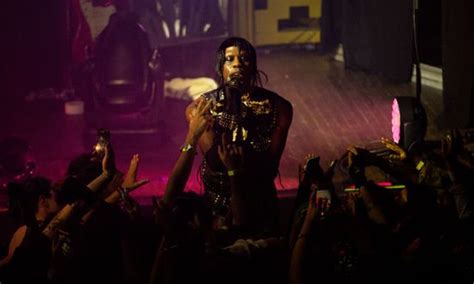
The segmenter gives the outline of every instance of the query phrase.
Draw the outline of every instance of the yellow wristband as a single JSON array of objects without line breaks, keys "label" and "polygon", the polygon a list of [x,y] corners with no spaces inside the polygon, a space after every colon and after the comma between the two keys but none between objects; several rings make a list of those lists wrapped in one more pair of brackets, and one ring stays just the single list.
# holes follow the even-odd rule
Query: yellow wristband
[{"label": "yellow wristband", "polygon": [[185,152],[191,152],[195,150],[195,146],[191,144],[186,144],[184,145],[180,148],[180,152],[184,153]]},{"label": "yellow wristband", "polygon": [[422,161],[418,161],[420,162],[416,165],[416,169],[419,171],[424,167],[425,163]]},{"label": "yellow wristband", "polygon": [[235,170],[231,170],[227,171],[228,176],[230,177],[238,175],[240,172],[240,170],[236,169]]}]

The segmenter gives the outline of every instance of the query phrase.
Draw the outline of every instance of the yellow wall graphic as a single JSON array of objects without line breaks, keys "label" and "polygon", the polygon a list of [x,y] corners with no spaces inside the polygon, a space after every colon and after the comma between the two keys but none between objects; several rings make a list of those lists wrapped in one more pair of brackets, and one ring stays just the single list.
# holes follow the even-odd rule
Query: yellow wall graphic
[{"label": "yellow wall graphic", "polygon": [[[266,9],[254,9],[255,45],[261,45],[289,44],[294,43],[316,43],[320,41],[320,32],[319,23],[321,16],[321,0],[291,0],[284,1],[266,0]],[[308,17],[304,17],[305,13]]]}]

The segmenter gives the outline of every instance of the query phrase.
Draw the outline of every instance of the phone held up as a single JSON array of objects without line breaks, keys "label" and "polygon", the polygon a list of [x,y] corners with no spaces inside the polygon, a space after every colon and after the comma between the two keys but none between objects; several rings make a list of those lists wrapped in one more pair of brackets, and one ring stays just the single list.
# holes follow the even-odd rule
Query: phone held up
[{"label": "phone held up", "polygon": [[335,167],[337,163],[337,160],[333,160],[330,165],[325,175],[323,169],[319,165],[320,160],[320,156],[316,156],[307,160],[304,169],[305,173],[305,177],[311,182],[311,189],[316,191],[316,199],[326,199],[331,203],[331,191],[326,188],[319,188],[316,184],[316,180],[320,180],[328,177],[326,176],[328,175],[332,177]]},{"label": "phone held up", "polygon": [[108,144],[109,144],[110,140],[110,131],[106,129],[102,128],[101,128],[97,130],[97,141],[94,147],[94,154],[98,155],[99,156],[103,156],[105,153],[105,149]]}]

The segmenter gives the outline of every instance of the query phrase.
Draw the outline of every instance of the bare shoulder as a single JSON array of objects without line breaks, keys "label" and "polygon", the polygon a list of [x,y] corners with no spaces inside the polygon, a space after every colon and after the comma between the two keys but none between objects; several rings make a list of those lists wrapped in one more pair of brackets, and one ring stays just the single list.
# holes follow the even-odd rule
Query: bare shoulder
[{"label": "bare shoulder", "polygon": [[282,97],[278,95],[277,94],[278,98],[276,101],[277,105],[277,107],[279,114],[284,115],[287,117],[289,117],[291,120],[293,113],[293,109],[292,105],[289,101]]},{"label": "bare shoulder", "polygon": [[11,239],[9,247],[9,255],[12,255],[16,248],[18,248],[21,244],[26,234],[27,230],[27,226],[23,225],[16,230]]},{"label": "bare shoulder", "polygon": [[258,88],[258,92],[259,92],[263,93],[265,97],[271,98],[275,103],[278,109],[282,109],[282,111],[292,113],[292,106],[290,102],[275,92],[269,90],[264,88]]},{"label": "bare shoulder", "polygon": [[9,244],[8,253],[4,258],[0,260],[0,267],[1,267],[8,264],[11,260],[13,256],[15,251],[21,244],[22,243],[27,231],[27,227],[24,225],[17,229],[13,235]]},{"label": "bare shoulder", "polygon": [[26,225],[22,225],[24,226],[19,227],[15,232],[12,238],[13,239],[21,239],[21,240],[23,239],[25,235],[27,230],[27,226]]},{"label": "bare shoulder", "polygon": [[277,122],[278,126],[287,129],[289,128],[292,122],[293,114],[293,108],[290,102],[285,99],[281,97],[279,97],[280,99],[277,103]]}]

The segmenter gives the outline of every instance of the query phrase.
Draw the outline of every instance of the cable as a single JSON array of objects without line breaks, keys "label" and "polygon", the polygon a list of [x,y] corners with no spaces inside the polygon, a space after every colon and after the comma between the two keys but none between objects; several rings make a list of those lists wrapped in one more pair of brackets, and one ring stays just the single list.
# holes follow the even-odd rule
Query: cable
[{"label": "cable", "polygon": [[415,53],[416,83],[416,96],[417,100],[421,102],[421,87],[422,89],[421,80],[420,59],[419,55],[418,38],[418,28],[417,23],[418,25],[419,7],[419,0],[413,0],[413,36]]}]

